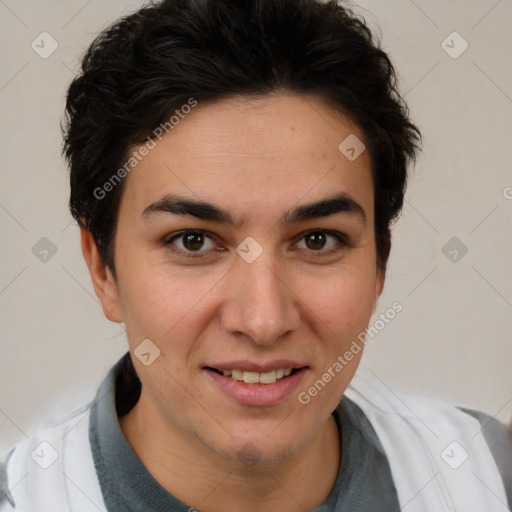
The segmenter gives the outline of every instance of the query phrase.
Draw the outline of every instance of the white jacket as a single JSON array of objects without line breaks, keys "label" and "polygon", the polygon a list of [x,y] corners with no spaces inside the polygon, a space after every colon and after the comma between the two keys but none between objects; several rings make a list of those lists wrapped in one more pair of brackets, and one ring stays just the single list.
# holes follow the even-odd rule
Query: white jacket
[{"label": "white jacket", "polygon": [[41,429],[32,437],[19,443],[9,457],[6,469],[8,486],[11,498],[15,504],[13,509],[8,499],[0,503],[0,512],[107,512],[95,470],[88,436],[90,403],[74,412],[52,427]]},{"label": "white jacket", "polygon": [[[405,512],[504,512],[509,511],[503,481],[476,419],[443,402],[405,394],[397,395],[369,373],[365,376],[358,371],[345,395],[361,408],[374,428],[388,458],[401,509]],[[0,512],[107,512],[95,470],[88,438],[90,403],[50,428],[45,428],[29,439],[18,444],[11,453],[6,468],[8,489],[15,508],[6,499],[0,505]]]},{"label": "white jacket", "polygon": [[357,372],[345,394],[362,409],[374,428],[388,458],[401,509],[405,512],[509,512],[505,488],[494,458],[482,433],[482,426],[478,420],[455,407],[444,402],[404,393],[397,394],[389,388],[372,373]]}]

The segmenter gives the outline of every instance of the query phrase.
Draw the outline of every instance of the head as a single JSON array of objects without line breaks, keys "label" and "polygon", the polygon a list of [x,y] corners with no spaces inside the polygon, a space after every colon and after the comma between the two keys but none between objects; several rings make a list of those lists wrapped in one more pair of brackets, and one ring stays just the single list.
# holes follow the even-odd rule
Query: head
[{"label": "head", "polygon": [[[361,350],[307,406],[297,399],[299,392],[312,386],[366,328],[382,289],[391,245],[391,226],[402,208],[409,162],[413,159],[420,137],[398,93],[394,69],[363,21],[338,3],[309,0],[168,0],[151,5],[117,22],[94,41],[83,59],[81,74],[72,82],[67,96],[64,151],[71,170],[71,211],[82,230],[82,245],[96,291],[108,319],[125,324],[132,355],[145,339],[161,353],[148,367],[135,356],[133,362],[149,401],[162,418],[216,454],[232,459],[245,446],[256,446],[266,461],[286,457],[313,437],[335,408],[358,366]],[[222,370],[253,369],[272,374],[276,367],[296,367],[287,385],[294,391],[259,401],[249,390],[245,399],[230,393],[231,377],[221,377]]]}]

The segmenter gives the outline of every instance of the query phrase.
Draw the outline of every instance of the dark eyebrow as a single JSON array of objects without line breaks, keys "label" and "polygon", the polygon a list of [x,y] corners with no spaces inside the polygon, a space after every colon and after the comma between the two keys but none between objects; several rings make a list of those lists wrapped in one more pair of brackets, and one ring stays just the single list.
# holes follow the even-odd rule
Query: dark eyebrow
[{"label": "dark eyebrow", "polygon": [[278,223],[285,225],[291,224],[300,221],[328,216],[340,213],[357,216],[365,225],[366,221],[366,213],[362,206],[357,202],[347,192],[342,194],[316,202],[299,206],[286,213]]},{"label": "dark eyebrow", "polygon": [[142,217],[146,217],[154,213],[167,213],[179,215],[190,215],[200,219],[218,222],[232,226],[239,225],[228,211],[214,204],[199,200],[194,200],[184,197],[172,195],[167,195],[146,207],[143,212]]},{"label": "dark eyebrow", "polygon": [[[237,220],[226,210],[214,204],[203,201],[172,195],[167,195],[146,207],[143,212],[142,217],[147,217],[155,213],[168,213],[178,215],[190,215],[203,220],[218,222],[239,228],[244,223],[242,219]],[[285,213],[278,222],[281,225],[289,225],[297,222],[343,213],[359,217],[362,222],[366,224],[366,215],[362,206],[358,203],[346,192],[317,202],[298,206]]]}]

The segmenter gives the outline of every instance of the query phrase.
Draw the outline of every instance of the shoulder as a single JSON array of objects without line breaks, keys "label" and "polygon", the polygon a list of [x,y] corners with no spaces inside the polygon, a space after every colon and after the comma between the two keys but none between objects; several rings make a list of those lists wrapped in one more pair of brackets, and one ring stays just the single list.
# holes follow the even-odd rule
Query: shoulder
[{"label": "shoulder", "polygon": [[459,407],[460,410],[473,417],[479,421],[482,433],[487,443],[497,465],[503,480],[507,494],[508,502],[512,507],[512,429],[506,426],[491,416],[481,411]]},{"label": "shoulder", "polygon": [[[69,511],[68,499],[70,495],[77,494],[77,486],[84,488],[102,504],[95,479],[95,472],[88,438],[90,403],[76,408],[58,421],[44,424],[29,438],[22,441],[13,447],[1,461],[0,504],[0,512],[14,511],[19,512],[46,511],[59,512]],[[82,510],[90,510],[90,504]],[[37,508],[33,507],[37,502]]]},{"label": "shoulder", "polygon": [[[504,426],[480,412],[464,410],[444,401],[393,389],[372,372],[364,371],[356,375],[346,392],[347,397],[358,405],[371,424],[390,462],[394,478],[407,493],[414,493],[417,489],[413,479],[425,481],[436,475],[443,480],[458,503],[464,503],[467,510],[471,503],[483,504],[490,499],[481,483],[485,480],[488,489],[492,487],[494,499],[499,499],[504,503],[511,498],[510,470],[511,448],[510,437]],[[432,499],[442,498],[442,491],[436,496],[432,486]],[[421,493],[427,503],[428,489]]]}]

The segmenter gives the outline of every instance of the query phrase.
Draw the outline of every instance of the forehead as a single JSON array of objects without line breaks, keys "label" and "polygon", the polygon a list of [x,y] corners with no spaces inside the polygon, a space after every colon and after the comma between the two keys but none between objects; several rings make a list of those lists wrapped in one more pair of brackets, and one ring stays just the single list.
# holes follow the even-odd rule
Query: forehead
[{"label": "forehead", "polygon": [[354,161],[339,149],[340,143],[346,140],[362,144],[355,149],[360,151],[365,137],[359,127],[319,98],[308,96],[279,95],[257,98],[235,97],[208,103],[200,103],[187,114],[181,116],[170,131],[162,136],[128,175],[122,202],[130,205],[130,209],[142,212],[146,206],[166,194],[177,194],[225,205],[249,219],[252,212],[258,212],[260,220],[282,206],[283,210],[301,201],[307,202],[340,192],[347,192],[365,205],[368,215],[372,215],[373,193],[370,159],[365,149]]}]

